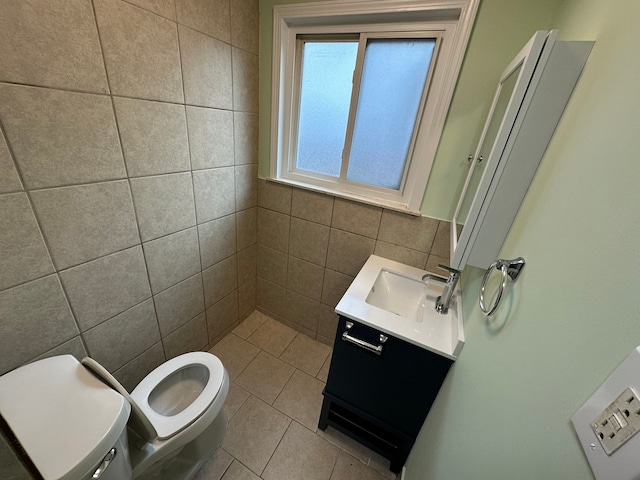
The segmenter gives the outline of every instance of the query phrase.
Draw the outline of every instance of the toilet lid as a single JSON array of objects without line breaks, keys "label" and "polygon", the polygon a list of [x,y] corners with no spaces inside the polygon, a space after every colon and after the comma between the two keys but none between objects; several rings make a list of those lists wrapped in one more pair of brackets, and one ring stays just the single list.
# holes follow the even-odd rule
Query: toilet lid
[{"label": "toilet lid", "polygon": [[82,361],[82,365],[94,374],[101,380],[124,397],[131,407],[131,417],[129,421],[130,428],[145,442],[152,441],[157,437],[157,433],[154,427],[145,415],[140,407],[123,386],[101,365],[96,361],[89,357],[85,357]]},{"label": "toilet lid", "polygon": [[[215,356],[206,352],[190,352],[176,357],[164,363],[148,374],[132,392],[131,396],[142,410],[144,415],[150,420],[158,435],[159,440],[167,439],[175,435],[196,421],[215,400],[221,389],[226,374],[222,362]],[[177,414],[169,416],[160,414],[153,409],[149,403],[151,392],[165,379],[174,373],[192,364],[201,364],[209,370],[209,378],[204,388],[193,402],[186,408]]]},{"label": "toilet lid", "polygon": [[0,377],[0,413],[44,479],[75,480],[83,478],[88,472],[92,473],[110,448],[114,446],[125,429],[130,409],[125,399],[94,377],[70,354],[43,359],[16,369]]}]

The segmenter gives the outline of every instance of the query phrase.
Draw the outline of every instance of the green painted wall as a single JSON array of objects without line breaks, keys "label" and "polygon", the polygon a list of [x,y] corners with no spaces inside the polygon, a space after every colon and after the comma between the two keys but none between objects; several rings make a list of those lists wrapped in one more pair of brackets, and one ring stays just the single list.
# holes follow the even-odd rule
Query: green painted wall
[{"label": "green painted wall", "polygon": [[559,5],[558,0],[481,0],[481,2],[454,95],[422,203],[421,212],[426,215],[444,220],[451,220],[469,167],[467,157],[475,150],[502,71],[536,30],[549,28]]},{"label": "green painted wall", "polygon": [[467,269],[463,278],[467,343],[448,377],[407,463],[407,480],[428,479],[584,479],[593,477],[571,425],[570,417],[636,345],[640,344],[640,303],[637,298],[640,281],[640,195],[639,180],[640,56],[637,52],[640,36],[636,23],[640,15],[640,3],[635,0],[564,0],[554,22],[564,40],[596,40],[596,45],[501,251],[501,258],[525,257],[527,265],[502,310],[488,323],[476,306],[481,270]]},{"label": "green painted wall", "polygon": [[259,165],[258,174],[260,178],[267,178],[269,174],[270,140],[271,130],[271,106],[272,64],[273,6],[286,4],[309,3],[316,0],[259,0],[260,18],[260,38],[259,71],[260,80],[259,89]]},{"label": "green painted wall", "polygon": [[[474,150],[495,91],[497,80],[502,70],[536,30],[548,28],[558,8],[558,0],[482,0],[468,48],[434,163],[421,208],[422,213],[431,217],[447,220],[451,220],[468,168],[467,156]],[[260,103],[259,136],[259,177],[266,178],[269,174],[271,85],[272,21],[272,10],[274,5],[283,4],[306,3],[312,0],[260,0]]]}]

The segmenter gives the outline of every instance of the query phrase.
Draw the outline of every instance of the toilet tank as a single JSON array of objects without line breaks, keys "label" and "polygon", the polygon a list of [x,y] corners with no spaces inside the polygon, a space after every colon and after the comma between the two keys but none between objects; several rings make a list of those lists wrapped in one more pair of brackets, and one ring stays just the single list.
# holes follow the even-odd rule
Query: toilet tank
[{"label": "toilet tank", "polygon": [[0,412],[10,430],[9,434],[15,438],[40,474],[46,480],[77,480],[92,479],[98,468],[104,467],[105,458],[111,460],[100,476],[100,480],[127,480],[132,478],[128,452],[126,426],[130,411],[130,406],[123,397],[96,378],[71,355],[63,355],[45,359],[23,366],[0,377]]}]

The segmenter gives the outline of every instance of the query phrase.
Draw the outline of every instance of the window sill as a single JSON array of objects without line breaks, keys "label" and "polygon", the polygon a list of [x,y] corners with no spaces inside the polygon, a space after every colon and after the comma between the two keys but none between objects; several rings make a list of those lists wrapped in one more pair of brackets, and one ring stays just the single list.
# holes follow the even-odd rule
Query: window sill
[{"label": "window sill", "polygon": [[413,210],[402,204],[391,202],[386,202],[382,200],[372,198],[332,189],[325,188],[318,186],[287,179],[279,179],[266,176],[265,180],[269,182],[292,186],[302,189],[324,194],[353,201],[365,204],[379,207],[414,216],[423,216],[419,210]]}]

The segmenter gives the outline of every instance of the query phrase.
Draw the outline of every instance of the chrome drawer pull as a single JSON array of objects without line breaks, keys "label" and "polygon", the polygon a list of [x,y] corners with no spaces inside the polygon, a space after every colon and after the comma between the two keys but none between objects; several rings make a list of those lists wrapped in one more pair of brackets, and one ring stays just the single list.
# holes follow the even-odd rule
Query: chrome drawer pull
[{"label": "chrome drawer pull", "polygon": [[346,322],[346,329],[342,335],[342,340],[349,342],[359,347],[372,352],[378,355],[381,355],[383,349],[383,345],[388,339],[387,335],[380,334],[379,337],[380,345],[374,345],[370,343],[352,336],[349,334],[350,330],[353,326],[353,322]]}]

